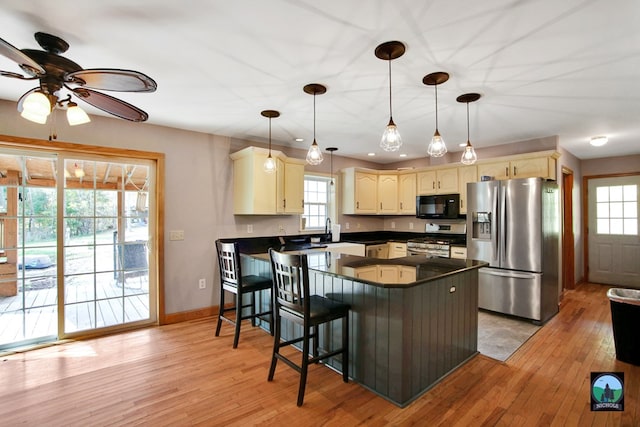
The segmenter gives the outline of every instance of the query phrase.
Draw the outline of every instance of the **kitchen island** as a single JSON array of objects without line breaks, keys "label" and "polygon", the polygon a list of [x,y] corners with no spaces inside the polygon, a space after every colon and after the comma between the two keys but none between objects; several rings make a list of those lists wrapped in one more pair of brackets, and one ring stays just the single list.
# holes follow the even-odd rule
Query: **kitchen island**
[{"label": "kitchen island", "polygon": [[[407,405],[477,353],[478,269],[487,263],[470,260],[431,258],[412,256],[387,260],[328,252],[309,252],[308,256],[311,292],[350,304],[350,350],[349,370],[353,380],[399,406]],[[248,274],[270,275],[268,255],[263,253],[243,256],[243,268]],[[341,327],[339,323],[321,328],[320,349],[334,348],[340,344]],[[297,325],[283,323],[283,338],[300,335]],[[343,360],[338,355],[326,363],[341,372]]]}]

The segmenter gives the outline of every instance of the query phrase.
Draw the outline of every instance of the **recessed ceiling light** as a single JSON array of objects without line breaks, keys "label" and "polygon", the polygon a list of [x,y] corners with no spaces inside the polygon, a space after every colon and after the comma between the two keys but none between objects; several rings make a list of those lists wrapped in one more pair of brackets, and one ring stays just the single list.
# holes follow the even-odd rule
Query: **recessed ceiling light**
[{"label": "recessed ceiling light", "polygon": [[371,152],[366,155],[370,156],[375,156],[375,153]]},{"label": "recessed ceiling light", "polygon": [[407,157],[407,154],[406,153],[402,153],[398,156],[401,157]]},{"label": "recessed ceiling light", "polygon": [[304,142],[304,138],[295,138],[294,141],[297,142]]},{"label": "recessed ceiling light", "polygon": [[608,141],[608,138],[605,136],[597,136],[591,138],[590,143],[592,146],[596,146],[597,147],[605,145]]},{"label": "recessed ceiling light", "polygon": [[459,147],[466,147],[467,144],[465,143],[461,143],[460,142]]}]

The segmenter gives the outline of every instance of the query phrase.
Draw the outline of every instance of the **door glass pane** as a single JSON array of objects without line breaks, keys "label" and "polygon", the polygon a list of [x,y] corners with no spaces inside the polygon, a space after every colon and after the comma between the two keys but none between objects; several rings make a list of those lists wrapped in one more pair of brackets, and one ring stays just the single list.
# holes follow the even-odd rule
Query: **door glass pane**
[{"label": "door glass pane", "polygon": [[[134,321],[146,320],[150,318],[148,231],[148,208],[147,197],[149,170],[148,165],[98,161],[80,161],[67,158],[65,165],[68,170],[83,170],[77,173],[69,173],[65,181],[64,195],[65,199],[65,238],[64,242],[65,260],[65,283],[74,289],[72,293],[70,289],[64,294],[74,296],[65,300],[65,313],[73,317],[65,322],[65,334],[90,329],[108,327]],[[136,305],[129,302],[136,295]]]}]

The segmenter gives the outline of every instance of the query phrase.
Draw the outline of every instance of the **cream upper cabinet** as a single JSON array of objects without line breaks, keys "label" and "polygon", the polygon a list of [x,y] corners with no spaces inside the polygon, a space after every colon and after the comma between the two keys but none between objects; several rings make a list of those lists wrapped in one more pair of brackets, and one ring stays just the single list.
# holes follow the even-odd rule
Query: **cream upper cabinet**
[{"label": "cream upper cabinet", "polygon": [[276,213],[276,173],[269,174],[265,172],[263,166],[268,154],[267,150],[254,147],[249,147],[238,152],[231,154],[233,162],[233,176],[234,214],[241,215],[263,215]]},{"label": "cream upper cabinet", "polygon": [[462,166],[458,168],[459,191],[460,195],[460,201],[459,212],[464,215],[467,211],[467,183],[474,182],[478,182],[478,175],[477,166],[473,165],[471,166]]},{"label": "cream upper cabinet", "polygon": [[277,168],[275,173],[265,173],[263,166],[268,154],[268,150],[256,147],[248,147],[230,155],[233,162],[233,199],[234,215],[264,215],[303,213],[304,160],[288,158],[278,151],[272,150],[272,155],[276,160]]},{"label": "cream upper cabinet", "polygon": [[416,173],[400,173],[398,176],[398,198],[399,206],[398,213],[404,215],[415,215],[416,211],[416,183],[417,177]]},{"label": "cream upper cabinet", "polygon": [[398,198],[399,195],[398,190],[398,174],[382,174],[378,176],[377,192],[378,194],[378,213],[383,214],[397,214],[399,205]]},{"label": "cream upper cabinet", "polygon": [[541,153],[531,153],[524,155],[512,156],[499,161],[479,162],[477,166],[478,168],[478,177],[489,176],[497,180],[519,178],[540,177],[555,180],[557,175],[556,170],[556,160],[560,154],[556,152],[543,152]]},{"label": "cream upper cabinet", "polygon": [[459,191],[458,186],[458,170],[457,166],[452,168],[447,168],[423,171],[417,173],[417,193],[421,195],[457,193]]},{"label": "cream upper cabinet", "polygon": [[277,158],[277,213],[288,214],[302,214],[304,211],[304,170],[305,160],[289,158],[283,159]]},{"label": "cream upper cabinet", "polygon": [[378,188],[378,174],[374,171],[370,172],[353,168],[342,169],[342,182],[343,214],[376,214],[378,210],[378,202],[377,198]]}]

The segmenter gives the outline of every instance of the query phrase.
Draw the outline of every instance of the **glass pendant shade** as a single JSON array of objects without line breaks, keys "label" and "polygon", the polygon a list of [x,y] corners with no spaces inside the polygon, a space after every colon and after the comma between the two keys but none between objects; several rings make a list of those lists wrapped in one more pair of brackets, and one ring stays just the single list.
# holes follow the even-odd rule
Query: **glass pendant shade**
[{"label": "glass pendant shade", "polygon": [[86,112],[74,103],[69,103],[67,111],[67,119],[70,126],[74,126],[84,124],[90,122],[90,119]]},{"label": "glass pendant shade", "polygon": [[393,152],[399,150],[402,144],[402,139],[400,134],[395,124],[391,118],[382,136],[380,144],[381,148],[385,151]]},{"label": "glass pendant shade", "polygon": [[312,165],[319,165],[323,160],[323,156],[315,139],[314,140],[307,153],[306,159],[307,163],[311,164]]},{"label": "glass pendant shade", "polygon": [[461,163],[466,165],[470,165],[474,164],[477,160],[477,156],[473,147],[470,142],[471,141],[467,141],[467,144],[462,154],[461,159]]},{"label": "glass pendant shade", "polygon": [[268,156],[265,161],[263,165],[263,169],[265,173],[272,174],[276,172],[277,165],[275,160],[272,156],[271,151],[271,119],[279,117],[280,113],[274,110],[265,110],[261,112],[262,116],[269,118],[269,151]]},{"label": "glass pendant shade", "polygon": [[440,157],[444,156],[447,152],[446,145],[437,128],[428,146],[427,153],[432,157]]},{"label": "glass pendant shade", "polygon": [[41,124],[45,124],[49,115],[51,112],[51,105],[49,99],[41,92],[32,92],[23,100],[21,116],[26,119]]},{"label": "glass pendant shade", "polygon": [[271,155],[271,153],[270,152],[267,158],[264,163],[264,171],[269,174],[277,172],[276,171],[276,162]]}]

